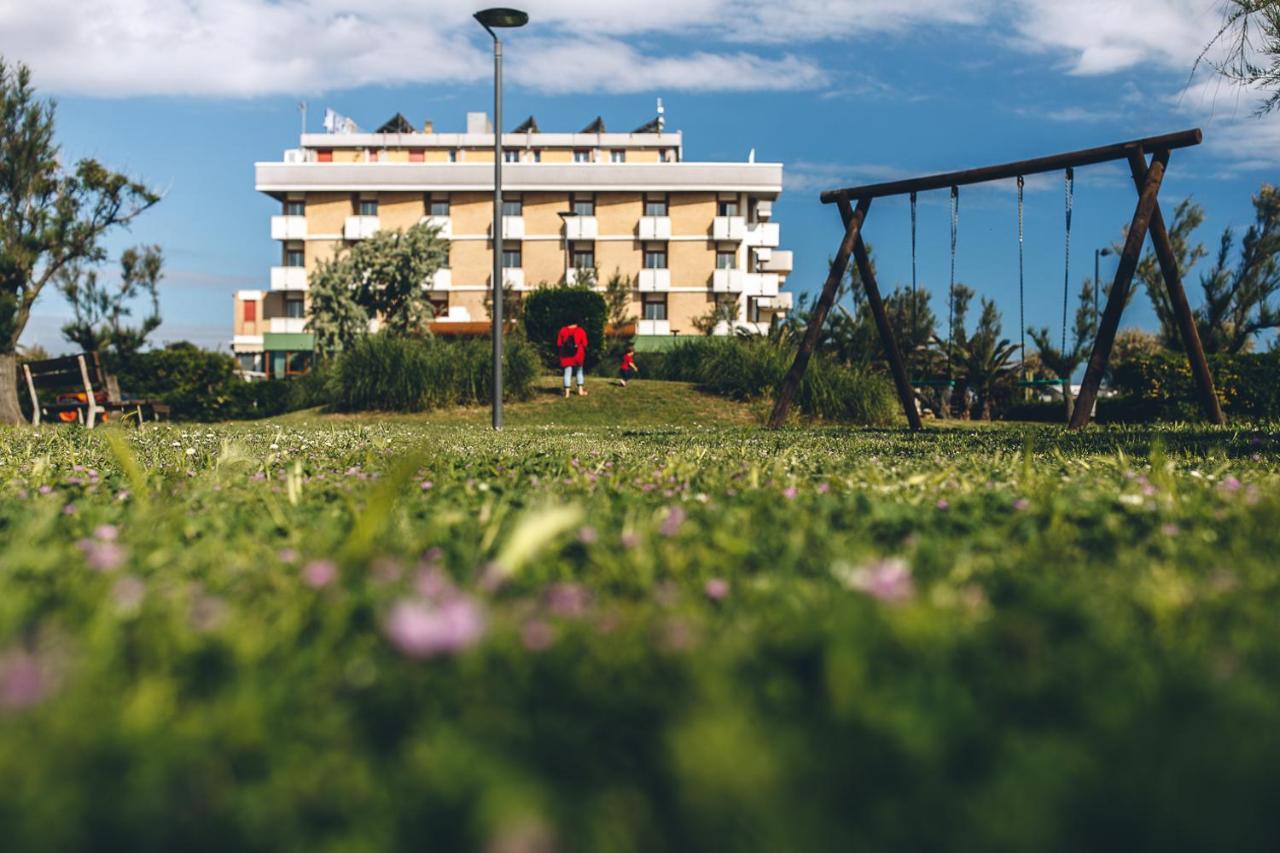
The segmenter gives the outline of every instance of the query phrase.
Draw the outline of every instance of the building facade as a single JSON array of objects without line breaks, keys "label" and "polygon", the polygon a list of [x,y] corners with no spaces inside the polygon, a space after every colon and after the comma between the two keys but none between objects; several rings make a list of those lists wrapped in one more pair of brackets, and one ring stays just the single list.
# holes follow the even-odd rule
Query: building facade
[{"label": "building facade", "polygon": [[[664,132],[659,119],[632,133],[608,133],[599,119],[582,133],[542,133],[532,119],[504,137],[504,281],[518,292],[582,280],[591,269],[600,288],[615,272],[630,280],[638,349],[654,348],[680,336],[698,334],[693,322],[710,314],[718,304],[738,319],[718,326],[720,334],[741,326],[760,333],[791,307],[791,295],[780,291],[792,266],[791,253],[779,250],[780,234],[771,209],[782,188],[782,164],[685,162],[680,132]],[[455,331],[489,321],[486,297],[492,282],[493,130],[485,113],[472,113],[465,133],[436,133],[429,123],[418,133],[399,116],[377,133],[346,132],[302,135],[300,148],[285,152],[284,161],[256,163],[256,188],[279,202],[280,212],[271,218],[271,236],[280,246],[280,262],[270,270],[269,288],[236,293],[233,349],[244,370],[281,378],[308,369],[313,338],[307,330],[309,276],[317,263],[350,242],[367,238],[379,229],[402,229],[427,220],[450,242],[449,264],[426,283],[436,312],[436,331]]]}]

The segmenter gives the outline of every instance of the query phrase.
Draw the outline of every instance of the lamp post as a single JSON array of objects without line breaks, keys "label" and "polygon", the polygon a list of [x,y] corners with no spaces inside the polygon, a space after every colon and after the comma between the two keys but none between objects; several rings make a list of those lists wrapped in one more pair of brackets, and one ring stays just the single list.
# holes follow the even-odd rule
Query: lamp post
[{"label": "lamp post", "polygon": [[503,155],[502,144],[502,54],[501,41],[494,28],[515,28],[523,26],[528,22],[528,15],[521,11],[508,8],[490,8],[475,13],[474,17],[494,39],[494,199],[493,224],[492,325],[493,352],[492,427],[495,431],[502,429],[502,399],[503,387],[502,364],[503,353],[502,334],[503,312],[503,257],[502,176]]},{"label": "lamp post", "polygon": [[1093,319],[1096,324],[1098,320],[1098,307],[1099,295],[1101,287],[1100,278],[1100,256],[1108,256],[1114,253],[1112,249],[1108,248],[1102,248],[1100,249],[1095,249],[1095,270],[1093,300]]}]

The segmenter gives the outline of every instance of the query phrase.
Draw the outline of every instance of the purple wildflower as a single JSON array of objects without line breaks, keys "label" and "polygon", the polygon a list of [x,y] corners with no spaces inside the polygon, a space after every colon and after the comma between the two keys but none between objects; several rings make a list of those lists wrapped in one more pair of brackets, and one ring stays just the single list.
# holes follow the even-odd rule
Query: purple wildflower
[{"label": "purple wildflower", "polygon": [[277,557],[280,562],[287,564],[295,563],[299,558],[299,554],[295,549],[288,547],[280,549],[277,553]]},{"label": "purple wildflower", "polygon": [[425,492],[431,490],[433,487],[433,482],[430,480],[423,480],[420,485],[420,489]]},{"label": "purple wildflower", "polygon": [[675,537],[687,519],[687,514],[683,507],[677,506],[671,506],[659,527],[659,531],[664,537]]},{"label": "purple wildflower", "polygon": [[308,586],[314,589],[322,589],[333,583],[338,578],[338,567],[333,561],[325,559],[309,561],[301,571],[302,580]]},{"label": "purple wildflower", "polygon": [[1240,490],[1242,486],[1241,481],[1234,476],[1229,476],[1221,481],[1219,488],[1224,492],[1229,493],[1234,493]]},{"label": "purple wildflower", "polygon": [[572,583],[559,583],[551,585],[546,591],[545,596],[546,604],[550,611],[558,616],[567,617],[576,617],[584,614],[590,602],[590,594],[588,590],[580,585]]},{"label": "purple wildflower", "polygon": [[636,548],[639,543],[639,538],[636,533],[628,531],[623,533],[620,537],[620,542],[624,548],[630,550]]},{"label": "purple wildflower", "polygon": [[118,543],[85,538],[78,541],[77,545],[85,556],[86,563],[91,569],[101,572],[108,572],[113,571],[123,563],[127,556],[127,550]]},{"label": "purple wildflower", "polygon": [[414,659],[424,659],[460,651],[478,642],[485,633],[485,617],[479,606],[469,598],[458,597],[436,606],[416,601],[402,601],[393,606],[384,625],[388,640],[403,654]]},{"label": "purple wildflower", "polygon": [[580,543],[586,545],[590,545],[595,544],[598,540],[598,534],[594,527],[584,526],[577,531],[577,538]]},{"label": "purple wildflower", "polygon": [[44,495],[50,494],[53,490],[52,486],[48,484],[42,484],[38,489],[39,494]]},{"label": "purple wildflower", "polygon": [[830,489],[830,485],[826,482],[822,482],[816,487],[819,494],[827,494]]},{"label": "purple wildflower", "polygon": [[873,562],[854,571],[849,577],[850,585],[855,589],[883,602],[894,603],[905,601],[914,595],[914,585],[910,568],[904,560],[893,558]]},{"label": "purple wildflower", "polygon": [[0,656],[0,709],[13,710],[22,710],[39,704],[51,695],[54,686],[50,674],[40,660],[34,655],[21,651],[13,651]]},{"label": "purple wildflower", "polygon": [[941,511],[945,511],[949,510],[950,506],[949,502],[945,498],[941,498],[936,503],[936,508]]},{"label": "purple wildflower", "polygon": [[527,622],[521,627],[520,634],[522,644],[529,651],[542,651],[550,647],[554,640],[554,629],[544,621],[535,619]]},{"label": "purple wildflower", "polygon": [[704,593],[711,601],[722,601],[728,596],[730,589],[729,582],[723,578],[717,577],[707,580],[704,586]]},{"label": "purple wildflower", "polygon": [[1028,499],[1021,497],[1013,501],[1013,509],[1017,511],[1024,511],[1029,508],[1030,504]]},{"label": "purple wildflower", "polygon": [[783,496],[788,500],[794,500],[797,496],[797,490],[795,486],[790,486],[783,490]]},{"label": "purple wildflower", "polygon": [[112,589],[111,596],[118,611],[127,614],[136,613],[141,606],[146,596],[146,586],[144,582],[135,576],[124,576],[117,580]]}]

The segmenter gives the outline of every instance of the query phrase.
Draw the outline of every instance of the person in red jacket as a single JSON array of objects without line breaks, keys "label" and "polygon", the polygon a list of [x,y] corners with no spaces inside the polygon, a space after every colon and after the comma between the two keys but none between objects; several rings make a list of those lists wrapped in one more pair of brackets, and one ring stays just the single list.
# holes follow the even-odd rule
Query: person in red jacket
[{"label": "person in red jacket", "polygon": [[559,330],[556,342],[559,355],[559,362],[564,371],[564,397],[569,398],[572,374],[576,371],[579,397],[588,395],[584,386],[584,369],[585,357],[588,341],[585,330],[576,323],[570,323]]},{"label": "person in red jacket", "polygon": [[628,345],[621,360],[620,372],[621,378],[620,385],[625,388],[629,380],[639,372],[639,368],[635,361],[635,357],[634,346]]}]

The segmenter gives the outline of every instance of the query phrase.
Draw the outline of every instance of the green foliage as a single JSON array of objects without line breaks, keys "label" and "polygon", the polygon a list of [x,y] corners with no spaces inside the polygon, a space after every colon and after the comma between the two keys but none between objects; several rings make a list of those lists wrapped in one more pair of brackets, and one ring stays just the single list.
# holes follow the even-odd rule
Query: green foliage
[{"label": "green foliage", "polygon": [[[110,349],[119,356],[135,353],[144,347],[147,337],[161,324],[158,285],[163,273],[163,256],[159,245],[125,249],[120,258],[120,281],[115,289],[99,283],[97,271],[77,262],[62,268],[58,277],[59,288],[74,312],[74,320],[61,328],[64,338],[86,352],[105,352]],[[131,302],[140,296],[150,297],[151,311],[136,327],[125,324],[132,313]]]},{"label": "green foliage", "polygon": [[[1280,744],[1276,555],[1280,548],[1280,440],[1273,431],[953,428],[913,436],[888,431],[667,428],[504,431],[388,422],[383,418],[270,425],[9,431],[0,455],[0,817],[6,849],[34,853],[71,850],[646,851],[968,851],[1216,850],[1257,853],[1274,849],[1273,789]],[[456,642],[414,657],[412,640],[435,640],[446,604]]]},{"label": "green foliage", "polygon": [[576,287],[540,287],[527,295],[524,301],[524,325],[527,338],[548,365],[555,366],[559,363],[555,342],[559,329],[571,323],[578,323],[587,333],[586,369],[591,370],[600,362],[603,345],[607,306],[605,299],[601,294],[587,288]]},{"label": "green foliage", "polygon": [[[1123,397],[1119,401],[1105,401],[1099,408],[1099,417],[1132,421],[1175,420],[1196,420],[1201,416],[1193,378],[1186,357],[1178,353],[1161,352],[1153,355],[1135,357],[1116,364],[1113,369],[1112,385]],[[1265,353],[1215,354],[1209,356],[1209,364],[1224,412],[1230,416],[1280,421],[1280,350]]]},{"label": "green foliage", "polygon": [[379,230],[371,237],[342,250],[332,258],[320,262],[312,273],[309,282],[311,313],[307,328],[315,334],[317,351],[326,356],[333,355],[367,334],[370,321],[377,317],[388,334],[403,336],[424,336],[429,334],[428,323],[433,316],[428,291],[424,285],[448,261],[449,243],[439,238],[439,227],[428,223],[420,223],[405,230]]},{"label": "green foliage", "polygon": [[[334,407],[343,411],[391,411],[414,412],[456,405],[474,405],[489,402],[492,386],[492,345],[489,339],[470,339],[448,342],[437,339],[422,340],[379,334],[357,339],[338,359],[330,386]],[[537,355],[526,342],[511,339],[504,344],[504,399],[520,400],[529,398],[539,368]]]}]

